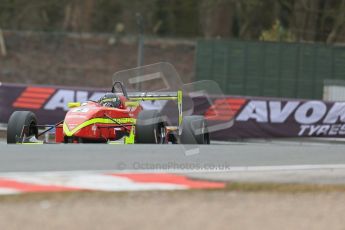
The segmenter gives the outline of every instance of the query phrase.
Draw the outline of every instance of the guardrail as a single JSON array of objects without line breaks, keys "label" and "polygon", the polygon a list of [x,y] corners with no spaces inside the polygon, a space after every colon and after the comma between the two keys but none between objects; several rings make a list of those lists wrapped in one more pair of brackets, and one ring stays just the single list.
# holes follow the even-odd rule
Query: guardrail
[{"label": "guardrail", "polygon": [[7,124],[0,123],[0,131],[7,131]]}]

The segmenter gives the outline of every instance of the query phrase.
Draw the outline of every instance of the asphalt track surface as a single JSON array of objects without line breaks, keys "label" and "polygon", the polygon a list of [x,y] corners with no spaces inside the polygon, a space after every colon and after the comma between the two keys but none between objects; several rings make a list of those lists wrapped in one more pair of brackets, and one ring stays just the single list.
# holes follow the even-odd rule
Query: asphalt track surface
[{"label": "asphalt track surface", "polygon": [[174,171],[196,177],[220,180],[224,180],[286,182],[337,183],[345,184],[345,145],[341,143],[320,143],[278,142],[264,143],[248,143],[236,142],[225,144],[216,144],[200,146],[160,145],[104,145],[100,144],[40,145],[9,145],[0,142],[0,173],[23,172],[86,171],[129,171],[133,172],[164,171]]}]

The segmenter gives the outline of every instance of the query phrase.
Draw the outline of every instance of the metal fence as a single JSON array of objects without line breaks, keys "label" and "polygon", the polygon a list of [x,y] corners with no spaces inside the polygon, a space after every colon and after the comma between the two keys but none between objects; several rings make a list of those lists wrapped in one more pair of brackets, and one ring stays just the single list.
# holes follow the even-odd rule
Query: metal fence
[{"label": "metal fence", "polygon": [[319,44],[264,42],[232,41],[218,40],[199,40],[197,44],[196,61],[196,77],[198,80],[211,79],[219,83],[225,93],[235,95],[266,96],[278,97],[299,98],[321,99],[323,95],[323,87],[325,79],[330,79],[345,80],[345,47],[337,46],[331,46]]}]

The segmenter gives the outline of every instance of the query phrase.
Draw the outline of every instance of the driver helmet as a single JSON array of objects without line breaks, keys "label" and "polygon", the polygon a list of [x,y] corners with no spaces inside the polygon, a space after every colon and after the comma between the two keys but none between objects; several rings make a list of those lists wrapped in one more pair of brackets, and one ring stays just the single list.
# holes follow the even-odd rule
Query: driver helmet
[{"label": "driver helmet", "polygon": [[114,93],[106,93],[99,101],[99,102],[102,106],[111,107],[117,108],[120,107],[121,103],[120,99],[118,95]]}]

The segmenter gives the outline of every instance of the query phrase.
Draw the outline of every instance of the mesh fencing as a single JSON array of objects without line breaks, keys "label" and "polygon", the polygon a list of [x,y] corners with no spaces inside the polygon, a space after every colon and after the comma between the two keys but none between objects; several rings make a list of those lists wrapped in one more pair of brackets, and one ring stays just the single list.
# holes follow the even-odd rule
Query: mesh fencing
[{"label": "mesh fencing", "polygon": [[345,47],[316,44],[290,43],[257,42],[237,41],[199,40],[197,45],[196,64],[196,78],[199,80],[211,79],[219,83],[226,94],[237,95],[263,96],[314,99],[321,99],[323,95],[324,80],[334,79],[345,80]]}]

